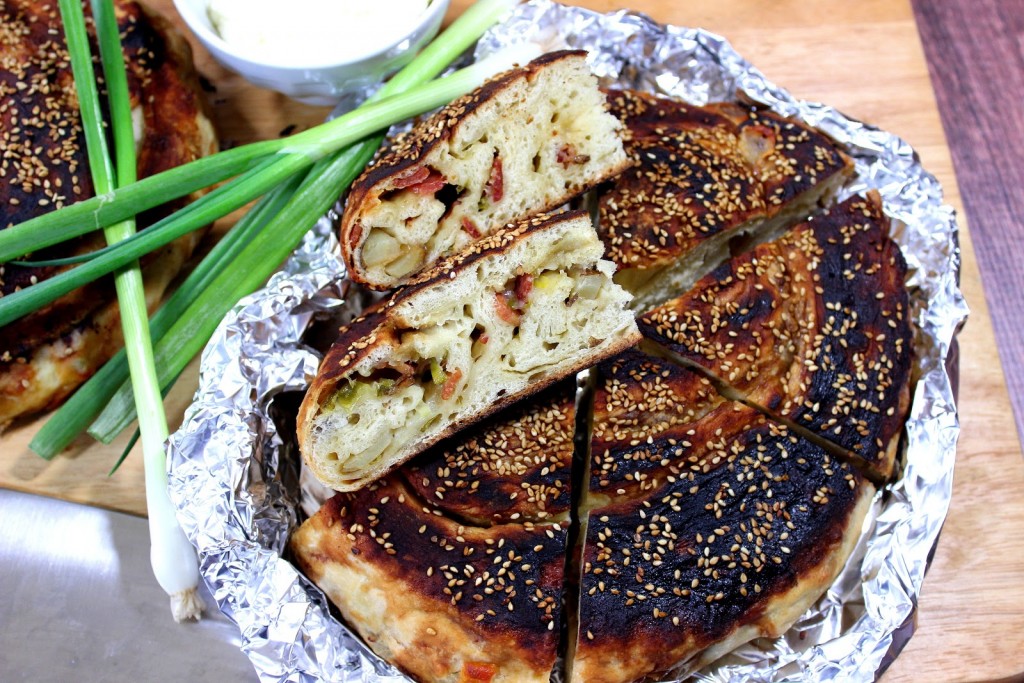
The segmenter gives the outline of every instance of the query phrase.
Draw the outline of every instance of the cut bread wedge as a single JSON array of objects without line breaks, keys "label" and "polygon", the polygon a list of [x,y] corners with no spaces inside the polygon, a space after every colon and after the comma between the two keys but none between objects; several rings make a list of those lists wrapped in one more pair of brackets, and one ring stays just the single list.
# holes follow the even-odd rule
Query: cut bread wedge
[{"label": "cut bread wedge", "polygon": [[696,284],[689,292],[644,314],[639,323],[646,337],[670,350],[678,359],[710,377],[731,396],[830,443],[861,462],[876,480],[887,480],[894,470],[899,441],[910,404],[913,362],[913,330],[909,298],[905,283],[907,267],[898,245],[890,238],[890,225],[876,193],[854,197],[799,226],[781,238],[728,261]]},{"label": "cut bread wedge", "polygon": [[636,163],[599,192],[599,231],[608,248],[608,258],[617,264],[616,281],[634,293],[634,309],[642,312],[691,287],[698,278],[729,257],[731,249],[774,238],[788,226],[811,215],[833,197],[852,175],[853,163],[829,138],[812,128],[769,111],[733,103],[720,103],[701,107],[636,91],[612,90],[606,93],[612,113],[622,120],[627,132],[627,153]]},{"label": "cut bread wedge", "polygon": [[375,289],[389,289],[407,283],[415,274],[511,222],[558,207],[586,189],[617,174],[629,164],[619,134],[622,125],[609,113],[582,51],[563,51],[546,54],[521,68],[500,75],[472,93],[452,103],[404,137],[353,183],[339,224],[342,253],[352,279]]},{"label": "cut bread wedge", "polygon": [[[574,683],[616,683],[683,678],[748,641],[782,635],[836,579],[856,544],[875,489],[859,472],[811,441],[748,406],[709,394],[693,395],[703,380],[693,372],[634,351],[601,364],[596,390],[588,488],[580,508],[581,540],[578,607],[569,638],[568,679]],[[614,431],[596,427],[616,424]]]},{"label": "cut bread wedge", "polygon": [[348,623],[376,653],[420,681],[515,683],[547,683],[558,656],[573,451],[575,382],[568,380],[437,445],[384,478],[357,492],[338,494],[293,534],[289,547],[303,572],[324,591]]},{"label": "cut bread wedge", "polygon": [[441,439],[516,400],[635,344],[640,336],[628,305],[629,295],[611,281],[612,265],[600,258],[604,249],[584,211],[538,216],[476,243],[471,250],[442,263],[345,328],[327,354],[299,409],[297,433],[300,449],[311,470],[325,485],[341,491],[354,490],[379,477]]}]

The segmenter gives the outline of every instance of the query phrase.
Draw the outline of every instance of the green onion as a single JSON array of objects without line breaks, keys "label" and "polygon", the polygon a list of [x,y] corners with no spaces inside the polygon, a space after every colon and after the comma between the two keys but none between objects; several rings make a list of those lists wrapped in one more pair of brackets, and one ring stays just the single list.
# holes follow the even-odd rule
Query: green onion
[{"label": "green onion", "polygon": [[430,371],[433,383],[439,385],[444,384],[447,379],[447,374],[441,366],[440,362],[436,359],[431,359],[430,364]]},{"label": "green onion", "polygon": [[171,200],[182,197],[211,186],[251,169],[260,162],[283,147],[284,140],[271,140],[254,143],[215,154],[143,179],[109,193],[103,193],[5,229],[0,234],[0,262],[6,262],[36,250],[74,238],[115,222],[127,219]]},{"label": "green onion", "polygon": [[[168,433],[162,398],[153,361],[144,291],[138,261],[126,262],[114,277],[131,376],[134,401],[139,418],[144,454],[147,508],[151,543],[151,561],[157,581],[170,597],[173,618],[178,621],[184,618],[199,618],[204,606],[197,593],[199,574],[195,552],[178,524],[168,492],[163,445]],[[116,18],[111,0],[99,0],[93,5],[114,133],[118,165],[116,179],[107,148],[102,115],[82,6],[79,0],[59,0],[80,108],[91,172],[97,194],[108,194],[120,183],[132,183],[135,179],[135,160],[133,130],[127,81]],[[135,231],[134,219],[127,219],[105,229],[108,244],[125,239]]]},{"label": "green onion", "polygon": [[[266,195],[229,230],[181,283],[149,321],[152,340],[159,340],[178,319],[221,270],[229,268],[232,261],[252,239],[285,204],[297,188],[301,178],[296,176]],[[58,408],[36,434],[29,445],[30,449],[46,459],[51,459],[63,450],[95,420],[123,382],[130,378],[126,352],[122,349]]]},{"label": "green onion", "polygon": [[[224,273],[189,309],[166,335],[156,343],[154,351],[162,387],[166,388],[206,343],[223,317],[237,301],[258,288],[296,247],[309,228],[330,208],[339,194],[351,183],[375,152],[382,138],[378,136],[351,147],[328,160],[320,162],[288,205],[244,251],[229,272]],[[506,0],[482,0],[469,8],[445,32],[384,86],[377,96],[387,97],[435,76],[466,49],[512,5]],[[88,432],[96,438],[109,443],[134,420],[128,386],[123,384]],[[491,61],[486,60],[473,67],[482,71],[477,77],[480,81],[512,63],[525,61],[537,54],[536,46],[503,53]]]}]

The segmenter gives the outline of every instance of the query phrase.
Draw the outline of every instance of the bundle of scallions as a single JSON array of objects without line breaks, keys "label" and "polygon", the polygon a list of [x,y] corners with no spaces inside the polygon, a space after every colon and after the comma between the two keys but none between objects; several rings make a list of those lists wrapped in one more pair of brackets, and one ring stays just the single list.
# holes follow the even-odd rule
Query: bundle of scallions
[{"label": "bundle of scallions", "polygon": [[[327,123],[291,137],[254,143],[222,152],[137,181],[131,116],[124,60],[112,0],[94,0],[92,4],[115,149],[114,159],[109,155],[81,0],[59,0],[79,101],[96,196],[0,231],[0,264],[93,230],[104,229],[108,247],[72,260],[78,265],[0,300],[0,327],[41,307],[87,282],[112,273],[122,314],[125,348],[75,393],[38,432],[30,448],[51,459],[84,430],[107,443],[138,417],[143,453],[153,569],[159,583],[170,596],[174,619],[198,618],[203,608],[196,592],[199,578],[196,554],[178,524],[168,491],[164,446],[169,431],[161,400],[190,360],[199,353],[228,309],[262,285],[370,160],[390,125],[436,108],[469,91],[500,70],[531,56],[527,51],[504,54],[441,78],[435,78],[513,5],[516,0],[478,0],[364,105]],[[147,318],[138,258],[257,200],[250,210],[225,234],[151,318]],[[135,232],[135,215],[168,201],[210,188],[201,198],[140,232]]]}]

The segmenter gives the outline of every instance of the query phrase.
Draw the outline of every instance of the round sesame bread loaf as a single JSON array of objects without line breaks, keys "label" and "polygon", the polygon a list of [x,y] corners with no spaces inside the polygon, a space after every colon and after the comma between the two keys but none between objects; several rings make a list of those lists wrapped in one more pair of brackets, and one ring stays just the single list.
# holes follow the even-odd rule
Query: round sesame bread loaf
[{"label": "round sesame bread loaf", "polygon": [[[462,428],[473,421],[449,414],[442,444],[399,467],[372,467],[357,481],[340,467],[318,472],[326,483],[346,490],[300,528],[291,544],[301,566],[374,650],[420,681],[547,680],[553,653],[533,614],[523,620],[521,589],[552,619],[566,624],[563,679],[577,683],[622,683],[683,678],[754,638],[781,636],[832,586],[854,550],[877,487],[893,474],[913,383],[912,327],[904,261],[876,193],[856,196],[821,213],[851,172],[850,160],[825,135],[765,110],[736,103],[694,107],[634,93],[608,96],[633,136],[626,142],[637,168],[600,187],[601,237],[618,270],[615,281],[635,290],[639,332],[589,369],[590,383],[578,398],[573,470],[566,470],[569,421],[532,423],[524,417],[549,405],[520,385],[505,379],[512,368],[530,380],[534,356],[485,348],[530,331],[552,330],[606,266],[549,282],[531,266],[506,268],[496,280],[477,266],[483,255],[519,239],[500,232],[436,270],[417,276],[383,305],[345,329],[304,400],[298,437],[314,472],[325,459],[308,457],[315,409],[346,419],[327,451],[375,438],[372,451],[433,444],[434,408],[478,383],[480,375],[463,373],[462,347],[496,377],[474,415],[512,406],[494,417],[507,428]],[[406,432],[380,428],[376,415],[411,416]],[[429,401],[395,403],[398,386],[418,386]],[[603,337],[604,314],[593,312],[581,323],[591,338]],[[564,553],[560,589],[554,588],[558,549]],[[499,588],[510,616],[492,607]],[[534,305],[543,325],[524,324]],[[561,307],[532,298],[539,289]],[[396,353],[404,345],[419,355]]]}]

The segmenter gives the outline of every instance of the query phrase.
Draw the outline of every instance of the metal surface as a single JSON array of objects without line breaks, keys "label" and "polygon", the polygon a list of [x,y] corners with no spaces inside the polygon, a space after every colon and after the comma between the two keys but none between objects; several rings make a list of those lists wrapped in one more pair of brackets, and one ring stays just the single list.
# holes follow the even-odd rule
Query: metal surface
[{"label": "metal surface", "polygon": [[171,617],[168,600],[153,577],[148,558],[148,532],[146,519],[43,497],[0,489],[0,681],[51,681],[214,681],[221,683],[258,680],[253,667],[239,648],[239,629],[216,609],[216,604],[204,585],[202,593],[208,609],[201,622],[176,624]]}]

